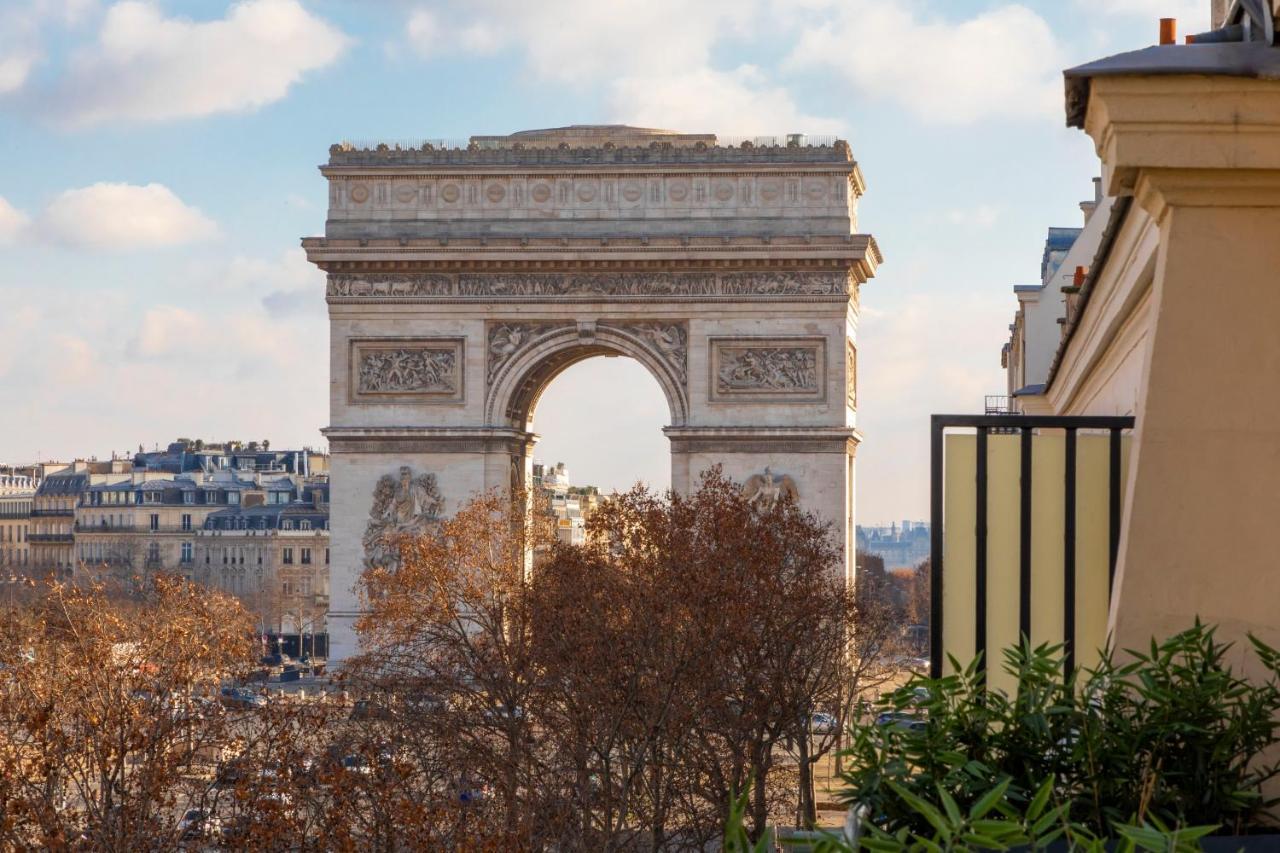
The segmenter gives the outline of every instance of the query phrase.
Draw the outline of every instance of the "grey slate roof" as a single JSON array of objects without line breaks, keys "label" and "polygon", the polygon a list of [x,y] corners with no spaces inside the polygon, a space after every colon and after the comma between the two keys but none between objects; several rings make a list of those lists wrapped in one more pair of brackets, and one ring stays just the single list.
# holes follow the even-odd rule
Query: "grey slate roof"
[{"label": "grey slate roof", "polygon": [[1201,43],[1186,45],[1159,45],[1104,58],[1064,71],[1067,126],[1083,128],[1088,103],[1091,80],[1096,77],[1150,75],[1199,75],[1241,77],[1280,80],[1280,48],[1256,42]]}]

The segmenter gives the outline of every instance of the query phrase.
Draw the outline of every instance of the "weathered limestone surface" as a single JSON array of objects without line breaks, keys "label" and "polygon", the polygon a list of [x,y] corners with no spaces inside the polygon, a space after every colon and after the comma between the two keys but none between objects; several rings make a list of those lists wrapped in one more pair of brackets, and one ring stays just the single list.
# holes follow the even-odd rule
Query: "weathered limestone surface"
[{"label": "weathered limestone surface", "polygon": [[687,490],[711,464],[744,481],[769,469],[763,488],[795,488],[801,503],[837,525],[852,566],[857,288],[874,274],[880,255],[871,237],[854,233],[862,178],[846,144],[724,147],[711,136],[610,126],[565,128],[499,137],[474,137],[468,149],[334,147],[322,172],[330,182],[330,206],[325,236],[302,241],[310,259],[327,272],[331,329],[332,571],[331,654],[338,661],[356,648],[351,624],[361,609],[352,587],[368,555],[369,513],[415,525],[409,486],[375,500],[376,489],[407,466],[415,477],[431,473],[446,514],[480,490],[518,486],[528,476],[537,396],[560,371],[581,359],[604,354],[634,357],[656,378],[669,403],[674,488]]}]

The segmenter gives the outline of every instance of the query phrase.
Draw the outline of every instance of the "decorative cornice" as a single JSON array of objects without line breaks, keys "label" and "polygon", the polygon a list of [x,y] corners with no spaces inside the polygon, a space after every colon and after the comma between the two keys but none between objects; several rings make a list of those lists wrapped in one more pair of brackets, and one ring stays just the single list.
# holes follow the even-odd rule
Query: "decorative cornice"
[{"label": "decorative cornice", "polygon": [[596,147],[525,147],[517,143],[509,147],[483,147],[474,141],[466,148],[437,147],[433,142],[414,147],[385,144],[363,149],[344,143],[330,145],[328,167],[374,167],[399,166],[422,167],[529,166],[569,168],[613,166],[717,165],[721,164],[738,165],[758,164],[772,166],[789,164],[830,163],[851,167],[854,163],[848,143],[837,139],[830,145],[778,145],[756,146],[748,142],[732,147],[699,143],[692,146],[679,146],[657,140],[646,146],[615,147],[609,144]]},{"label": "decorative cornice", "polygon": [[838,453],[853,456],[862,437],[855,429],[848,427],[703,427],[672,426],[662,429],[670,440],[672,453],[750,453],[765,454],[788,453]]},{"label": "decorative cornice", "polygon": [[549,273],[431,274],[409,273],[329,273],[327,296],[330,303],[381,301],[436,301],[442,299],[468,301],[561,299],[575,296],[592,301],[615,298],[656,298],[731,299],[816,297],[838,301],[849,300],[855,284],[846,270],[808,272],[780,271],[685,272]]},{"label": "decorative cornice", "polygon": [[330,443],[330,452],[335,455],[360,453],[383,454],[449,453],[460,452],[523,454],[530,451],[536,439],[535,435],[526,431],[499,427],[459,428],[430,427],[331,427],[320,430]]}]

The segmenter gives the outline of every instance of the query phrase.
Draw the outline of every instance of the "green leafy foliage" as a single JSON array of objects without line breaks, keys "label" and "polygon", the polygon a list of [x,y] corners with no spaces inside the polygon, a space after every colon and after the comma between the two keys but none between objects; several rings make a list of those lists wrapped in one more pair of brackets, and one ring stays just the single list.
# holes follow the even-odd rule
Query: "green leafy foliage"
[{"label": "green leafy foliage", "polygon": [[[1280,654],[1254,638],[1253,652],[1266,678],[1247,682],[1227,664],[1231,645],[1216,641],[1213,628],[1198,624],[1143,652],[1127,651],[1123,665],[1108,654],[1093,670],[1067,674],[1061,647],[1025,643],[1004,653],[1004,668],[1017,682],[1012,693],[986,688],[977,660],[940,679],[918,677],[882,700],[877,712],[895,715],[855,730],[846,757],[844,800],[867,807],[871,822],[881,830],[872,835],[947,849],[959,833],[1009,846],[1069,835],[1079,844],[1088,838],[1122,839],[1140,849],[1172,849],[1201,830],[1175,832],[1164,827],[1219,826],[1231,833],[1247,832],[1276,801],[1263,799],[1262,785],[1280,770],[1260,756],[1275,741],[1280,700]],[[1011,842],[1009,825],[1020,814],[1019,830],[1026,840]],[[1146,847],[1159,836],[1161,847]]]},{"label": "green leafy foliage", "polygon": [[[1065,844],[1068,849],[1092,853],[1150,851],[1157,853],[1186,853],[1200,849],[1199,840],[1217,828],[1213,826],[1170,829],[1158,821],[1138,826],[1118,825],[1112,842],[1095,835],[1086,827],[1069,819],[1070,802],[1054,802],[1056,783],[1051,777],[1040,784],[1029,800],[1018,806],[1007,798],[1011,780],[1004,779],[964,811],[947,792],[937,787],[931,800],[891,781],[887,785],[928,828],[917,830],[903,825],[893,832],[869,825],[859,840],[859,849],[882,853],[937,853],[966,850],[1046,850],[1055,844]],[[724,849],[730,853],[765,853],[772,848],[767,837],[752,843],[744,823],[748,797],[746,792],[733,802],[726,828]],[[854,847],[842,837],[830,833],[820,840],[799,842],[805,850],[815,853],[853,853]]]}]

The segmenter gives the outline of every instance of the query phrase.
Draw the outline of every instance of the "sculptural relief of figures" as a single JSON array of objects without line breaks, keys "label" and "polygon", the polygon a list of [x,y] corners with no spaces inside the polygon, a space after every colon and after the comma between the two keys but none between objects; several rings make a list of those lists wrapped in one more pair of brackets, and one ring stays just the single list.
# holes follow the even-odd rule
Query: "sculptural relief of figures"
[{"label": "sculptural relief of figures", "polygon": [[514,355],[526,346],[536,337],[542,333],[558,326],[550,323],[505,323],[491,327],[488,334],[488,356],[487,381],[491,386],[502,367]]},{"label": "sculptural relief of figures", "polygon": [[716,384],[720,392],[750,392],[767,391],[790,392],[810,392],[819,389],[816,347],[722,347]]},{"label": "sculptural relief of figures", "polygon": [[768,511],[781,497],[787,497],[794,501],[798,500],[799,496],[798,488],[793,478],[788,475],[780,475],[773,472],[767,466],[762,473],[749,477],[743,487],[744,497],[758,509]]},{"label": "sculptural relief of figures", "polygon": [[422,348],[373,349],[360,351],[357,378],[357,389],[360,394],[393,393],[455,393],[458,387],[456,374],[457,352],[452,349]]},{"label": "sculptural relief of figures", "polygon": [[663,361],[670,366],[682,385],[687,379],[688,334],[683,323],[646,322],[627,324],[610,324],[641,339],[648,348]]},{"label": "sculptural relief of figures", "polygon": [[368,523],[362,541],[367,567],[393,570],[399,567],[400,549],[406,540],[432,533],[438,525],[445,501],[438,491],[435,474],[426,473],[415,476],[411,467],[401,466],[397,475],[388,474],[381,477],[374,488]]},{"label": "sculptural relief of figures", "polygon": [[447,276],[435,274],[373,274],[360,276],[344,275],[329,275],[326,295],[333,297],[406,297],[449,296],[452,292],[452,282]]}]

